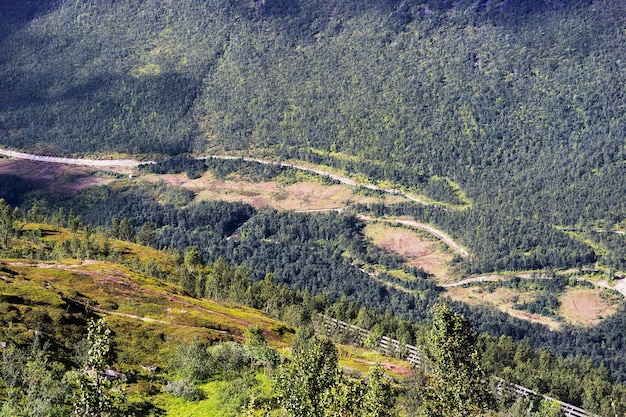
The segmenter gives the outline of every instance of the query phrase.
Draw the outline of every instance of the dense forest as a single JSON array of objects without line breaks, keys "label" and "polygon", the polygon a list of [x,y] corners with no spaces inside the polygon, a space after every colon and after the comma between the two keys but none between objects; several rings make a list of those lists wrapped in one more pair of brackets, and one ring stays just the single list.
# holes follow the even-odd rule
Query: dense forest
[{"label": "dense forest", "polygon": [[[305,160],[376,181],[383,180],[447,203],[458,204],[457,186],[472,205],[459,219],[442,219],[439,223],[466,243],[508,240],[497,248],[476,246],[471,271],[575,266],[593,260],[594,254],[565,234],[561,228],[621,229],[625,216],[623,170],[626,118],[624,108],[624,3],[619,1],[386,1],[371,3],[343,0],[237,2],[188,0],[135,2],[54,1],[2,6],[7,16],[0,25],[0,143],[10,147],[50,154],[118,153],[143,155],[242,151],[254,155]],[[626,262],[618,249],[606,264],[617,270]],[[457,217],[442,207],[436,218]]]},{"label": "dense forest", "polygon": [[[375,324],[360,313],[360,308],[421,324],[430,321],[430,308],[441,299],[442,290],[422,270],[401,266],[402,259],[367,242],[362,232],[364,224],[350,214],[312,214],[274,211],[270,209],[258,210],[244,204],[215,201],[191,203],[191,196],[171,187],[145,184],[140,187],[134,186],[99,187],[84,190],[76,194],[50,193],[37,188],[27,193],[16,193],[16,203],[21,201],[20,212],[30,219],[45,215],[53,218],[68,216],[81,224],[101,228],[116,238],[131,240],[161,248],[181,251],[180,259],[189,250],[197,251],[195,258],[201,263],[214,263],[221,259],[231,264],[246,266],[251,282],[262,282],[269,273],[275,283],[337,302],[344,298],[360,307],[340,308],[332,315],[347,321],[360,320],[358,324],[369,329]],[[450,302],[452,308],[468,317],[477,332],[495,337],[505,336],[516,342],[525,341],[531,348],[546,348],[566,358],[586,357],[595,366],[603,365],[614,382],[626,381],[626,369],[621,357],[625,344],[622,332],[624,316],[623,310],[593,327],[581,328],[565,325],[558,331],[551,331],[545,326],[514,318],[489,306],[469,307],[465,304]],[[505,285],[532,285],[544,288],[543,296],[526,305],[519,304],[518,309],[548,314],[553,307],[549,297],[561,291],[566,283],[564,278],[546,282],[521,283],[515,280]],[[405,270],[413,279],[404,281],[383,273],[373,276],[359,267],[365,263]],[[192,293],[204,295],[205,282],[194,275],[184,278],[183,286]],[[162,279],[167,276],[149,263],[139,268]],[[415,336],[396,334],[396,326],[387,326],[384,333],[412,341]],[[70,212],[63,207],[73,207]]]},{"label": "dense forest", "polygon": [[[427,310],[433,324],[419,324],[379,310],[364,307],[348,297],[332,298],[332,292],[313,295],[307,290],[295,290],[275,280],[273,272],[256,281],[249,268],[231,266],[222,258],[206,265],[196,247],[159,254],[149,249],[150,263],[140,262],[138,256],[149,248],[125,244],[114,237],[125,229],[124,220],[104,233],[82,222],[75,214],[57,211],[47,218],[36,206],[23,213],[0,200],[0,255],[4,260],[2,286],[9,291],[0,296],[2,353],[0,357],[0,415],[39,415],[36,409],[67,416],[69,410],[98,406],[90,401],[100,398],[111,415],[157,415],[163,401],[153,402],[159,391],[193,402],[205,398],[204,383],[222,381],[237,386],[239,391],[228,403],[228,415],[240,415],[244,405],[270,409],[299,406],[356,408],[352,415],[364,415],[360,407],[369,407],[367,396],[359,401],[341,402],[343,389],[353,387],[352,396],[361,397],[373,379],[363,380],[355,373],[341,374],[335,362],[336,349],[331,342],[313,336],[313,331],[331,336],[336,343],[355,343],[372,349],[383,334],[394,337],[405,343],[417,344],[433,368],[416,368],[414,378],[396,380],[384,396],[387,411],[409,415],[424,415],[425,407],[448,407],[458,401],[432,402],[442,394],[469,402],[460,409],[477,406],[484,411],[502,409],[505,416],[555,416],[559,413],[539,414],[545,405],[535,401],[525,402],[499,395],[496,404],[492,384],[487,384],[485,378],[496,375],[601,414],[626,411],[626,390],[622,384],[612,384],[608,370],[582,354],[564,359],[545,349],[532,349],[527,338],[520,343],[507,336],[494,337],[473,331],[467,318],[438,303]],[[244,332],[229,330],[226,324],[191,317],[182,322],[188,341],[164,338],[162,326],[137,326],[130,311],[153,315],[166,314],[160,297],[179,302],[182,295],[191,296],[185,303],[188,308],[204,299],[226,304],[232,310],[246,305],[298,327],[290,363],[267,344],[266,336],[277,337],[294,331],[282,323],[269,332],[253,326]],[[325,382],[330,386],[349,384],[331,395],[340,403],[300,404],[311,392],[301,392],[302,385],[324,376],[322,370],[295,369],[299,355],[320,357],[313,362],[333,367],[335,377]],[[95,285],[87,285],[93,276],[70,269],[64,273],[83,277],[71,283],[61,277],[34,273],[45,264],[63,271],[66,261],[85,260],[104,265],[109,272],[94,270]],[[349,333],[325,328],[318,323],[318,312],[373,329],[365,341],[357,342]],[[79,370],[82,361],[101,374],[108,365],[127,371],[128,380],[102,383],[97,393],[89,388],[93,373]],[[119,294],[119,287],[103,288],[101,279],[113,270],[129,280],[128,270],[135,278],[132,293]],[[272,391],[262,390],[259,381],[246,379],[261,370],[276,383]],[[104,311],[119,332],[113,333],[91,319]],[[153,359],[161,370],[151,374],[137,364]],[[463,372],[455,377],[448,367],[461,365]],[[564,282],[543,282],[552,290],[560,288]],[[433,393],[434,378],[444,379]],[[390,353],[402,358],[406,353],[401,349]],[[145,304],[136,303],[137,294],[143,294]],[[539,285],[520,281],[507,285]],[[95,353],[94,344],[108,352]],[[87,340],[80,338],[88,324]],[[220,330],[207,336],[206,328]],[[117,311],[126,319],[114,320]],[[32,262],[13,262],[5,259],[19,259]],[[324,354],[318,356],[317,349],[323,347]],[[159,291],[149,291],[155,283]],[[260,396],[257,403],[249,396]],[[254,314],[249,309],[239,314]]]},{"label": "dense forest", "polygon": [[[288,169],[234,161],[195,160],[184,155],[235,153],[277,160],[298,160],[426,196],[439,204],[377,204],[351,207],[355,212],[410,217],[436,225],[462,243],[470,252],[468,259],[455,258],[455,267],[464,274],[511,270],[579,268],[595,263],[614,276],[626,270],[625,218],[626,61],[626,4],[620,0],[532,1],[434,0],[334,1],[274,0],[234,2],[224,0],[52,1],[0,3],[0,144],[5,147],[52,155],[132,155],[142,158],[174,157],[143,169],[158,173],[185,172],[193,178],[210,169],[218,179],[233,171],[257,182],[285,174]],[[359,306],[334,315],[356,323],[361,307],[378,314],[418,322],[430,320],[430,310],[442,293],[423,270],[402,266],[402,258],[368,244],[362,222],[348,212],[316,215],[259,209],[240,203],[210,202],[194,203],[191,191],[159,185],[97,187],[74,194],[54,193],[19,177],[0,175],[0,196],[18,208],[20,220],[62,219],[67,227],[98,227],[109,236],[193,255],[199,264],[227,263],[248,268],[250,288],[271,275],[277,285],[339,303],[343,297]],[[567,326],[557,331],[509,317],[494,309],[451,303],[454,310],[467,316],[478,333],[504,337],[502,362],[525,353],[511,343],[523,341],[532,349],[549,348],[563,361],[577,361],[581,368],[603,365],[598,375],[616,382],[626,381],[624,311],[586,330]],[[557,306],[553,287],[542,295],[515,308],[549,316]],[[185,290],[198,296],[211,296],[202,277],[192,274],[179,278]],[[533,368],[530,364],[554,359],[547,353],[528,354],[519,374]],[[590,396],[579,392],[561,396],[597,408]],[[413,278],[409,282],[383,272],[398,268]],[[384,271],[374,276],[361,265],[375,264]],[[499,370],[513,379],[521,378],[511,368]],[[21,254],[41,259],[51,254],[44,252]],[[150,263],[144,270],[159,276],[159,269]],[[76,255],[77,241],[63,249]],[[533,387],[547,383],[539,377]]]}]

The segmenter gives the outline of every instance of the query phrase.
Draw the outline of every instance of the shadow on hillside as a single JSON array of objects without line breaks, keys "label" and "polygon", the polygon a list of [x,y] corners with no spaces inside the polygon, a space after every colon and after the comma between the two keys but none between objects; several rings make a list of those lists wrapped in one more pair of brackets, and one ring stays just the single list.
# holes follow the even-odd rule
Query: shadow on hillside
[{"label": "shadow on hillside", "polygon": [[[255,0],[254,13],[242,13],[253,19],[279,18],[292,35],[309,36],[325,29],[331,21],[344,22],[369,11],[377,11],[391,30],[398,32],[402,31],[406,25],[415,20],[429,20],[434,24],[445,21],[450,16],[465,18],[470,22],[489,21],[508,26],[514,26],[550,13],[586,8],[592,4],[593,0],[570,0],[566,2],[545,0],[385,0],[373,1],[351,0]],[[609,0],[605,7],[610,8],[612,3],[621,0]]]},{"label": "shadow on hillside", "polygon": [[61,0],[22,0],[18,1],[12,0],[0,0],[0,40],[15,30],[27,24],[33,19],[51,12],[59,6]]},{"label": "shadow on hillside", "polygon": [[23,179],[15,175],[5,174],[0,174],[0,196],[8,203],[12,206],[16,207],[22,203],[26,195],[37,188],[36,184],[31,181]]}]

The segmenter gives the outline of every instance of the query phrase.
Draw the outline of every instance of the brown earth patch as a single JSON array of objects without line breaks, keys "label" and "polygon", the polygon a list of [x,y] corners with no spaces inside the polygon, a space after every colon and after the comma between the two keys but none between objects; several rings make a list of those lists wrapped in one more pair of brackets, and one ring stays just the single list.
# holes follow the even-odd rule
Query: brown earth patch
[{"label": "brown earth patch", "polygon": [[33,182],[39,186],[52,188],[59,191],[64,192],[74,191],[97,185],[107,184],[115,180],[97,174],[103,170],[90,167],[59,164],[34,161],[9,159],[0,159],[0,174],[11,174]]},{"label": "brown earth patch", "polygon": [[479,286],[465,287],[447,287],[447,295],[453,300],[463,302],[471,306],[474,305],[489,304],[510,315],[521,319],[546,325],[552,329],[557,329],[561,327],[561,323],[551,318],[518,310],[513,308],[514,304],[532,300],[536,294],[529,292],[522,293],[513,289],[505,288],[497,288],[493,291],[489,291]]},{"label": "brown earth patch", "polygon": [[256,207],[268,206],[280,210],[294,210],[298,211],[319,210],[331,210],[344,208],[351,203],[361,203],[365,204],[378,201],[390,203],[405,200],[401,197],[395,196],[387,196],[382,198],[363,196],[353,193],[352,187],[345,185],[330,185],[314,182],[304,182],[288,185],[284,185],[273,181],[256,183],[238,180],[219,180],[214,178],[211,173],[205,173],[202,177],[191,180],[187,178],[186,174],[168,174],[164,175],[144,174],[141,178],[153,182],[162,181],[167,184],[182,186],[195,192],[198,200],[218,200],[243,202]]},{"label": "brown earth patch", "polygon": [[186,173],[181,173],[179,174],[165,174],[161,175],[153,174],[145,174],[142,178],[152,182],[162,182],[167,185],[172,186],[180,186],[190,181]]},{"label": "brown earth patch", "polygon": [[559,313],[566,321],[574,325],[589,326],[597,324],[602,320],[616,313],[618,309],[619,303],[601,290],[596,288],[569,288],[560,296],[561,305]]},{"label": "brown earth patch", "polygon": [[193,190],[196,194],[197,200],[222,200],[232,202],[241,202],[249,204],[255,207],[269,206],[279,191],[277,184],[272,182],[257,183],[253,183],[234,181],[225,181],[211,180],[204,177],[186,182],[181,186]]},{"label": "brown earth patch", "polygon": [[396,227],[382,223],[371,223],[365,227],[364,232],[372,241],[376,245],[388,250],[396,253],[404,257],[407,265],[421,268],[434,276],[437,282],[447,282],[454,274],[448,264],[453,256],[445,252],[440,249],[440,243],[436,240],[425,237],[420,232],[406,229],[402,227]]},{"label": "brown earth patch", "polygon": [[411,375],[412,369],[407,361],[407,366],[389,362],[375,362],[368,360],[355,358],[351,358],[353,361],[366,364],[370,366],[379,365],[383,368],[390,371],[394,374],[399,375],[403,377],[407,377]]}]

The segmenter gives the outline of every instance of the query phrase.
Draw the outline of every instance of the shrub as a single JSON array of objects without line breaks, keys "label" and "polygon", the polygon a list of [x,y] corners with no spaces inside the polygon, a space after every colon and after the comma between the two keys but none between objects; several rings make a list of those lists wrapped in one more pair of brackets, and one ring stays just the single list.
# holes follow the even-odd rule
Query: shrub
[{"label": "shrub", "polygon": [[166,393],[191,401],[197,401],[201,400],[205,398],[204,392],[198,387],[191,382],[183,379],[178,380],[170,381],[161,389]]}]

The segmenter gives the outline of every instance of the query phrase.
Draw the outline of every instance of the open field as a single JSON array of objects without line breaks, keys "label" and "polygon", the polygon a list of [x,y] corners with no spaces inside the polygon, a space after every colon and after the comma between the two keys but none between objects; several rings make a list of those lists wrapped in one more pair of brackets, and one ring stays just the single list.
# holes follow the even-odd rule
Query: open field
[{"label": "open field", "polygon": [[428,236],[423,232],[417,231],[380,222],[368,224],[363,231],[371,240],[376,245],[403,256],[406,260],[407,265],[418,267],[433,275],[438,283],[448,282],[454,273],[448,265],[453,256],[441,249],[441,243],[433,237]]},{"label": "open field", "polygon": [[557,312],[562,321],[513,308],[513,304],[531,301],[539,294],[534,291],[523,292],[509,288],[496,288],[492,290],[479,286],[457,286],[447,288],[447,294],[451,299],[464,302],[470,305],[490,304],[502,311],[519,318],[544,324],[553,329],[561,328],[562,322],[578,326],[592,326],[616,313],[623,301],[621,297],[609,294],[602,288],[590,288],[568,287],[558,297],[561,305]]},{"label": "open field", "polygon": [[15,175],[33,182],[40,186],[45,186],[61,192],[69,192],[78,190],[92,186],[108,184],[116,180],[113,175],[102,173],[102,170],[91,167],[66,165],[24,160],[0,159],[0,174],[4,174]]},{"label": "open field", "polygon": [[[354,192],[354,187],[344,184],[329,185],[314,178],[300,178],[300,182],[291,183],[280,180],[256,183],[244,180],[235,174],[223,179],[215,179],[209,171],[197,179],[189,179],[186,174],[174,174],[156,175],[135,172],[130,180],[124,174],[125,181],[139,181],[162,182],[168,185],[180,186],[194,191],[197,200],[219,200],[245,202],[255,207],[270,207],[280,210],[311,211],[341,210],[353,203],[364,203],[381,202],[388,204],[406,200],[404,196],[388,194],[371,195]],[[407,265],[418,267],[431,274],[440,286],[456,282],[460,279],[448,262],[453,258],[451,250],[444,248],[440,236],[436,237],[431,230],[418,230],[413,221],[396,219],[383,220],[359,216],[368,223],[364,231],[374,244],[403,256]],[[38,185],[63,192],[70,192],[88,187],[115,183],[130,167],[93,167],[17,159],[0,159],[0,173],[13,174],[34,182]],[[563,298],[560,313],[568,323],[579,325],[592,325],[616,312],[615,302],[609,303],[599,289],[585,292],[572,292]],[[472,288],[448,288],[451,298],[471,304],[488,303],[519,318],[545,323],[554,328],[561,325],[555,320],[512,309],[511,295],[498,290],[490,293]],[[132,248],[124,242],[125,247],[118,249],[124,253],[136,252],[141,261],[151,260],[155,254],[144,254],[145,249]],[[463,248],[451,247],[462,256],[466,253]],[[172,315],[177,315],[174,308]]]},{"label": "open field", "polygon": [[372,197],[355,194],[352,187],[343,184],[335,185],[329,185],[319,182],[299,182],[294,184],[286,185],[273,181],[257,183],[235,179],[231,180],[219,180],[214,178],[211,173],[207,172],[200,178],[191,180],[187,178],[186,174],[170,174],[162,175],[148,174],[142,175],[141,179],[155,182],[163,180],[166,184],[181,186],[195,192],[198,200],[218,200],[243,202],[256,207],[270,207],[280,210],[294,210],[298,211],[317,210],[332,210],[345,208],[352,203],[361,203],[384,202],[388,204],[405,200],[400,196],[394,196]]},{"label": "open field", "polygon": [[548,326],[553,329],[557,329],[562,325],[557,320],[536,314],[532,314],[525,311],[519,310],[513,308],[514,304],[532,300],[536,294],[529,292],[522,293],[513,289],[505,288],[496,288],[492,292],[478,286],[472,286],[470,287],[451,287],[447,289],[447,296],[456,301],[464,302],[470,305],[488,304],[492,305],[498,309],[515,317],[533,322],[537,322]]},{"label": "open field", "polygon": [[[203,343],[213,344],[233,340],[242,342],[245,330],[252,326],[259,326],[269,343],[287,357],[295,330],[292,326],[267,316],[260,311],[232,303],[220,303],[209,299],[190,297],[174,282],[158,279],[137,270],[133,265],[136,260],[140,265],[151,261],[157,263],[166,273],[175,267],[171,254],[132,243],[110,239],[111,250],[119,253],[130,265],[101,260],[68,258],[54,261],[29,260],[24,258],[0,258],[0,328],[11,327],[11,342],[28,344],[36,334],[46,339],[60,341],[69,352],[83,335],[86,317],[93,314],[105,317],[106,324],[113,332],[115,356],[112,368],[137,377],[137,381],[129,381],[126,391],[154,397],[155,403],[168,415],[228,415],[239,406],[239,400],[228,401],[233,382],[218,378],[200,386],[207,395],[205,400],[193,402],[181,400],[158,390],[164,381],[160,371],[148,377],[145,370],[149,365],[167,369],[171,357],[182,342],[190,342],[196,339]],[[371,366],[378,363],[396,380],[410,374],[411,365],[407,362],[387,357],[371,350],[339,344],[340,364],[348,372],[367,373]],[[23,231],[38,231],[43,240],[38,243],[50,245],[70,239],[85,239],[84,233],[71,234],[68,229],[57,229],[45,224],[29,223],[21,225]],[[272,396],[271,381],[260,371],[256,376],[266,398]],[[102,237],[96,234],[91,237],[98,243]],[[5,342],[5,333],[0,332],[0,340]],[[21,239],[14,238],[12,244],[18,244]]]},{"label": "open field", "polygon": [[614,314],[618,311],[620,300],[616,300],[615,297],[604,292],[600,289],[574,288],[569,288],[560,296],[561,306],[558,313],[568,322],[575,325],[586,326],[591,326],[597,324],[602,320]]}]

